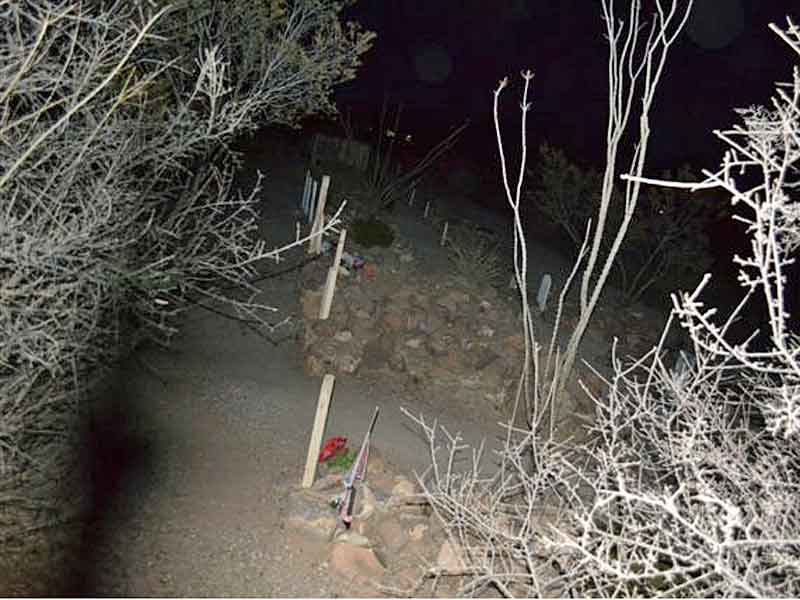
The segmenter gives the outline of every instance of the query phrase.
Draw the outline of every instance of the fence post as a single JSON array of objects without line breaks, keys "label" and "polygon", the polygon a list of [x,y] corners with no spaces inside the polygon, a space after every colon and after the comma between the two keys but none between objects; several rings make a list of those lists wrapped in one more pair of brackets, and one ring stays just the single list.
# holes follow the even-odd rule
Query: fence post
[{"label": "fence post", "polygon": [[302,488],[309,488],[313,483],[319,456],[320,448],[335,380],[335,376],[331,374],[326,374],[323,379],[318,398],[317,408],[310,441],[308,451],[302,482]]}]

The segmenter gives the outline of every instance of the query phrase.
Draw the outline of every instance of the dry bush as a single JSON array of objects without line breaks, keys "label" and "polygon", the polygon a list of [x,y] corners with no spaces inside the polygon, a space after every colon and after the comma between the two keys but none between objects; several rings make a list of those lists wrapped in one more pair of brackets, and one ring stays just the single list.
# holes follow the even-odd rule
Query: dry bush
[{"label": "dry bush", "polygon": [[[792,83],[779,86],[771,106],[740,109],[741,124],[716,134],[729,146],[718,172],[704,171],[705,182],[692,184],[626,175],[622,181],[683,189],[720,189],[751,212],[745,220],[752,243],[752,255],[732,259],[741,269],[742,302],[728,315],[721,315],[700,300],[709,275],[692,292],[673,295],[673,317],[689,337],[696,360],[684,371],[670,370],[662,361],[662,347],[673,322],[667,324],[659,345],[640,358],[623,363],[618,360],[606,394],[593,396],[597,415],[587,443],[561,444],[543,427],[507,425],[496,468],[481,468],[482,448],[472,451],[472,468],[454,470],[458,455],[471,451],[460,439],[416,416],[431,446],[432,466],[420,479],[428,499],[444,523],[463,565],[451,572],[432,566],[429,577],[461,576],[463,595],[489,588],[508,596],[659,597],[797,597],[800,591],[800,340],[788,330],[786,268],[800,244],[800,216],[794,196],[800,159],[800,69],[795,68]],[[731,326],[748,304],[763,301],[769,345],[765,348],[754,346],[755,334],[743,343],[730,341]],[[786,28],[770,27],[800,55],[800,30],[790,19]],[[753,174],[746,188],[734,177]]]},{"label": "dry bush", "polygon": [[[650,291],[664,295],[679,287],[694,285],[712,264],[710,245],[706,230],[710,224],[723,218],[725,212],[719,199],[712,195],[692,194],[686,190],[653,188],[644,191],[636,213],[630,223],[625,241],[616,256],[612,278],[628,303],[635,303]],[[536,175],[538,183],[530,198],[547,220],[561,228],[577,248],[582,244],[585,224],[598,208],[603,182],[602,174],[592,169],[584,169],[569,161],[563,151],[544,143],[540,148],[540,161]],[[620,228],[624,213],[619,199],[625,195],[620,186],[615,186],[608,216],[609,229]],[[674,173],[668,171],[662,174],[662,179],[675,179],[685,182],[698,181],[687,164]],[[604,238],[601,247],[604,253],[609,251],[612,239]]]},{"label": "dry bush", "polygon": [[594,169],[583,169],[569,160],[564,151],[548,143],[543,143],[539,148],[539,161],[536,168],[528,170],[528,175],[535,178],[536,184],[528,196],[536,212],[542,214],[547,220],[561,228],[576,247],[580,247],[584,237],[585,224],[595,212],[599,199],[599,194],[602,187],[602,174]]},{"label": "dry bush", "polygon": [[228,313],[261,331],[270,331],[282,323],[251,283],[260,261],[278,259],[294,236],[269,246],[256,236],[258,187],[243,194],[230,185],[238,163],[229,146],[235,137],[268,122],[295,122],[298,116],[317,109],[316,100],[329,97],[334,83],[351,77],[372,36],[338,24],[339,7],[312,0],[261,6],[273,24],[266,30],[250,31],[258,40],[235,35],[240,10],[252,10],[250,2],[204,2],[210,12],[192,12],[192,2],[157,11],[152,1],[0,2],[0,208],[0,332],[0,540],[50,520],[53,506],[68,512],[76,507],[57,493],[62,479],[73,485],[75,476],[63,470],[65,442],[76,434],[75,417],[85,407],[86,392],[121,353],[147,340],[168,346],[186,308],[198,305]]},{"label": "dry bush", "polygon": [[[711,224],[730,214],[717,194],[690,193],[685,190],[670,188],[650,188],[645,191],[641,208],[637,213],[625,245],[617,256],[615,276],[619,286],[628,302],[636,302],[645,294],[652,291],[663,296],[675,289],[694,286],[713,263],[707,231]],[[675,172],[665,171],[660,177],[665,180],[675,180],[683,182],[698,182],[697,178],[686,164]]]},{"label": "dry bush", "polygon": [[449,228],[446,243],[449,258],[455,274],[470,282],[478,281],[489,285],[496,286],[502,284],[507,271],[504,267],[505,262],[499,249],[500,243],[474,225],[467,223],[463,223]]}]

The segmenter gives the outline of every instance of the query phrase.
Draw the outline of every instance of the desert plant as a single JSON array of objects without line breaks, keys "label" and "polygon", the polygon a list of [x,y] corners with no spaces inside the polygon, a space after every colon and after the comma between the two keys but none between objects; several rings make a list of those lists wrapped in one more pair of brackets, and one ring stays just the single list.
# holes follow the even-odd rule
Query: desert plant
[{"label": "desert plant", "polygon": [[[559,368],[559,379],[556,387],[559,397],[563,394],[568,379],[572,371],[582,339],[626,235],[637,208],[641,186],[636,180],[624,186],[622,216],[607,252],[600,252],[610,232],[606,228],[615,187],[614,181],[618,172],[617,161],[619,145],[627,130],[635,99],[638,95],[641,105],[638,121],[638,138],[634,146],[628,172],[640,176],[644,171],[650,133],[649,113],[671,48],[685,27],[693,4],[692,0],[682,4],[677,0],[666,1],[656,0],[649,24],[643,21],[641,1],[631,0],[628,4],[627,21],[618,17],[613,1],[602,1],[602,6],[609,49],[609,108],[606,162],[596,220],[587,232],[590,242],[580,286],[580,313],[576,327],[571,334]],[[648,36],[641,45],[640,35],[646,31]]]},{"label": "desert plant", "polygon": [[[262,62],[241,64],[243,38],[234,36],[234,7],[247,8],[252,3],[206,3],[214,11],[193,14],[189,3],[159,10],[153,2],[98,0],[89,2],[0,2],[0,137],[0,203],[4,215],[0,225],[0,522],[2,537],[21,532],[35,519],[49,519],[49,508],[69,512],[74,505],[61,502],[57,488],[62,482],[73,483],[64,464],[64,446],[75,428],[75,414],[85,408],[86,390],[122,352],[145,340],[168,344],[188,306],[208,306],[266,332],[282,324],[251,282],[260,260],[279,258],[284,249],[303,240],[269,246],[257,237],[256,190],[235,193],[231,184],[238,162],[229,145],[235,137],[267,122],[291,122],[317,106],[294,100],[330,94],[334,83],[351,76],[369,38],[338,23],[339,6],[315,1],[262,5],[273,21],[262,46],[247,46]],[[318,68],[327,73],[321,81],[312,81]]]},{"label": "desert plant", "polygon": [[[791,195],[800,158],[800,72],[796,67],[792,84],[779,87],[771,107],[754,107],[738,110],[742,124],[717,134],[729,148],[718,172],[705,171],[706,182],[692,185],[643,179],[639,181],[682,189],[721,188],[749,209],[751,216],[737,216],[747,224],[753,255],[732,258],[739,267],[743,299],[730,314],[721,318],[699,300],[711,277],[707,275],[692,293],[673,294],[674,314],[691,338],[696,359],[690,378],[679,381],[667,375],[655,352],[624,368],[618,366],[609,399],[601,402],[596,430],[603,440],[605,486],[595,479],[596,497],[577,518],[583,523],[581,535],[560,535],[557,542],[576,554],[575,579],[583,593],[607,593],[623,585],[635,592],[654,591],[670,596],[796,596],[800,591],[800,504],[797,500],[800,473],[798,376],[800,340],[788,331],[786,268],[800,243],[800,223],[795,199]],[[756,333],[742,343],[730,339],[729,332],[739,313],[762,296],[770,344],[765,350],[752,346]],[[770,27],[800,54],[800,32],[790,19],[786,28]],[[756,171],[756,183],[743,189],[736,179],[744,171]]]},{"label": "desert plant", "polygon": [[[670,49],[685,25],[691,9],[691,0],[680,10],[677,0],[666,3],[658,2],[648,28],[642,22],[640,0],[631,0],[628,6],[628,21],[619,19],[613,2],[602,2],[607,39],[609,43],[609,97],[610,111],[608,119],[606,164],[595,223],[589,220],[576,263],[562,291],[551,341],[543,364],[539,363],[527,294],[527,247],[521,213],[522,189],[527,167],[526,113],[531,109],[527,100],[532,73],[523,73],[525,84],[522,105],[522,153],[518,175],[513,187],[509,179],[498,114],[498,98],[508,82],[504,79],[495,91],[495,127],[499,149],[504,190],[513,214],[514,248],[514,268],[519,290],[525,336],[525,352],[514,412],[523,402],[530,422],[540,424],[547,415],[552,427],[556,400],[563,398],[584,334],[625,238],[639,200],[640,183],[631,183],[625,186],[620,221],[611,243],[607,239],[611,203],[614,193],[619,145],[628,128],[635,98],[641,94],[638,139],[632,154],[630,172],[639,175],[643,172],[649,137],[649,113]],[[580,280],[578,321],[568,338],[565,350],[556,352],[555,343],[562,313],[563,299],[579,267],[583,267]],[[639,39],[643,31],[648,31],[643,45]],[[530,380],[532,366],[534,381],[532,387]]]},{"label": "desert plant", "polygon": [[[615,264],[615,279],[628,302],[635,302],[650,290],[666,295],[676,289],[695,285],[712,264],[709,239],[706,231],[710,224],[721,219],[725,211],[724,205],[714,195],[689,192],[672,188],[650,188],[644,192],[641,206],[631,224],[626,242],[618,254]],[[690,182],[696,179],[688,166],[683,166],[676,172],[664,171],[662,179]]]},{"label": "desert plant", "polygon": [[479,281],[489,285],[499,285],[506,271],[503,267],[503,258],[499,250],[500,244],[471,224],[465,223],[449,228],[446,244],[449,258],[455,274],[470,282]]},{"label": "desert plant", "polygon": [[[630,222],[625,242],[616,255],[611,276],[628,303],[634,303],[650,290],[666,294],[684,285],[693,285],[712,262],[706,229],[713,222],[722,219],[723,204],[710,194],[704,197],[680,189],[647,189],[643,195],[638,209]],[[602,178],[596,171],[581,168],[568,160],[564,152],[544,143],[540,148],[540,163],[538,169],[538,184],[531,196],[537,210],[551,222],[564,230],[577,249],[581,246],[581,230],[599,204]],[[610,231],[620,228],[624,214],[618,200],[625,195],[619,186],[615,186],[607,218]],[[689,166],[685,165],[675,173],[665,172],[661,178],[691,181],[695,178]],[[606,237],[601,243],[602,253],[609,253],[612,240]]]},{"label": "desert plant", "polygon": [[161,80],[173,94],[167,103],[174,106],[174,93],[179,97],[192,87],[199,70],[198,48],[216,48],[225,64],[225,105],[198,98],[196,107],[211,110],[231,109],[237,101],[247,104],[248,112],[232,122],[238,129],[252,122],[298,126],[300,119],[308,115],[337,113],[331,94],[334,85],[353,78],[362,56],[370,47],[375,35],[362,29],[356,22],[340,22],[344,4],[317,0],[264,0],[253,2],[246,0],[154,0],[147,3],[158,7],[170,6],[168,17],[156,23],[156,32],[163,40],[151,51],[163,60],[173,61],[175,68],[165,71]]},{"label": "desert plant", "polygon": [[[439,142],[433,146],[407,170],[398,170],[398,166],[394,159],[398,137],[393,133],[400,131],[400,120],[402,112],[402,103],[391,110],[385,97],[382,107],[371,154],[370,178],[368,183],[369,207],[370,213],[374,215],[392,206],[398,198],[406,196],[418,184],[429,169],[453,147],[469,123],[466,122],[455,128]],[[386,135],[390,131],[393,135]]]},{"label": "desert plant", "polygon": [[[727,316],[705,306],[700,297],[712,278],[708,275],[693,291],[673,295],[673,317],[688,334],[696,359],[687,373],[670,372],[662,360],[661,347],[672,323],[666,325],[660,344],[645,355],[625,363],[615,359],[615,371],[605,394],[592,396],[598,412],[587,443],[558,445],[552,436],[509,426],[499,468],[488,475],[478,467],[482,448],[472,454],[476,464],[462,473],[452,468],[458,454],[470,450],[460,439],[414,416],[428,437],[433,460],[428,477],[420,478],[431,504],[444,522],[464,566],[453,573],[466,578],[462,591],[470,594],[492,585],[504,595],[614,597],[796,597],[800,592],[800,450],[799,339],[788,331],[786,268],[800,244],[800,219],[793,193],[800,158],[800,69],[795,68],[791,84],[779,86],[771,107],[752,107],[738,111],[743,123],[717,134],[729,147],[717,172],[705,171],[705,182],[690,184],[625,175],[623,181],[685,189],[722,189],[751,212],[746,219],[753,255],[732,258],[741,269],[742,302]],[[770,345],[766,350],[752,346],[754,335],[744,342],[729,340],[730,328],[746,305],[762,298]],[[769,26],[800,55],[800,29],[790,20],[785,28]],[[745,170],[756,176],[744,189],[736,178]],[[434,567],[431,576],[448,574]]]},{"label": "desert plant", "polygon": [[544,142],[539,149],[540,158],[536,170],[528,169],[528,175],[536,178],[536,185],[530,194],[526,194],[533,204],[534,209],[552,223],[562,228],[576,247],[580,247],[584,237],[585,225],[594,213],[598,203],[600,190],[602,186],[602,174],[592,169],[583,169],[569,161],[564,151]]}]

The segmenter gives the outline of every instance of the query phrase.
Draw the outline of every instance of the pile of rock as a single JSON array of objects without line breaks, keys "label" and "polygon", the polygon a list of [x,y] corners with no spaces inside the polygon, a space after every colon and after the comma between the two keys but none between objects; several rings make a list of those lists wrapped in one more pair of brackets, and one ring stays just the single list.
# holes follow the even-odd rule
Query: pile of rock
[{"label": "pile of rock", "polygon": [[[455,398],[465,409],[490,407],[505,415],[513,399],[524,354],[524,343],[518,298],[514,290],[504,290],[450,274],[433,261],[414,260],[413,251],[398,244],[366,258],[368,269],[352,272],[342,269],[329,319],[318,320],[328,260],[312,262],[303,269],[300,292],[304,323],[302,343],[306,373],[317,376],[329,373],[379,379],[383,383],[398,383],[429,398]],[[598,306],[584,338],[581,357],[607,376],[610,372],[610,347],[614,337],[619,338],[618,355],[640,355],[657,342],[661,323],[653,323],[654,315],[634,310],[622,310],[610,304]],[[600,396],[605,388],[601,378],[579,360],[576,364],[575,377],[569,386],[570,405],[564,407],[566,412],[593,413],[592,403],[583,390],[579,380]],[[576,302],[567,301],[561,320],[562,343],[578,322]],[[552,307],[548,314],[534,316],[539,343],[549,343],[554,316]]]},{"label": "pile of rock", "polygon": [[310,489],[295,488],[289,491],[285,517],[286,526],[319,546],[325,546],[324,551],[313,553],[325,557],[322,566],[331,575],[333,585],[341,595],[373,597],[380,592],[390,590],[410,592],[424,580],[425,571],[420,559],[431,565],[438,565],[439,554],[443,556],[442,568],[450,568],[442,549],[448,539],[436,516],[432,514],[418,488],[408,477],[391,472],[374,448],[370,456],[368,481],[358,487],[353,522],[351,529],[344,529],[337,521],[337,511],[332,503],[342,491],[342,473],[331,473],[321,476]]},{"label": "pile of rock", "polygon": [[477,290],[454,278],[433,282],[423,279],[392,278],[379,272],[385,290],[388,279],[397,279],[395,288],[382,294],[379,286],[353,278],[340,283],[330,318],[323,321],[317,319],[322,289],[304,289],[301,294],[305,325],[304,347],[306,372],[317,377],[326,373],[351,374],[373,372],[400,379],[405,383],[424,388],[446,388],[475,402],[489,403],[500,409],[508,389],[515,381],[525,343],[517,325],[518,321],[492,288]]}]

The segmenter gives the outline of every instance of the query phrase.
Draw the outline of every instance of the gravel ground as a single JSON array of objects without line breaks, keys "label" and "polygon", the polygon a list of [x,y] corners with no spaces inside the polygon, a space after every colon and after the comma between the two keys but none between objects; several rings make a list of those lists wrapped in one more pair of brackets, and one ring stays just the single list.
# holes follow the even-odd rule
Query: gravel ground
[{"label": "gravel ground", "polygon": [[[171,351],[145,350],[125,364],[100,405],[96,474],[97,516],[83,534],[74,558],[78,565],[66,590],[70,595],[173,596],[259,596],[328,597],[337,593],[318,548],[284,529],[282,506],[288,488],[300,480],[321,380],[303,373],[300,351],[289,328],[282,343],[270,343],[232,321],[209,312],[193,312]],[[337,379],[326,433],[360,439],[377,404],[382,413],[374,434],[374,444],[390,462],[409,473],[427,467],[428,448],[418,431],[400,412],[400,406],[462,431],[467,442],[476,443],[499,432],[494,415],[464,414],[456,399],[416,398],[386,385],[370,385],[351,378]],[[302,187],[306,164],[299,156],[276,145],[275,149],[249,153],[248,165],[265,170],[263,233],[276,242],[294,237],[294,212]],[[260,286],[281,317],[299,313],[296,277],[292,272],[263,280]],[[532,273],[564,272],[564,259],[544,248],[532,248]],[[396,217],[407,221],[404,235],[416,238],[422,247],[435,247],[438,233],[428,226],[414,225],[407,210]],[[441,205],[436,209],[465,216],[464,204]],[[287,263],[303,258],[300,250]]]},{"label": "gravel ground", "polygon": [[[300,480],[321,381],[303,373],[300,350],[290,335],[281,343],[271,344],[233,322],[208,312],[191,313],[173,351],[145,351],[123,369],[104,406],[113,417],[101,441],[101,450],[117,468],[109,469],[100,485],[108,499],[90,531],[78,593],[99,596],[332,596],[336,592],[318,550],[284,529],[282,515],[283,492]],[[479,415],[468,415],[435,400],[411,398],[389,388],[338,378],[330,411],[327,432],[360,438],[376,405],[383,411],[375,431],[375,445],[393,463],[410,472],[427,467],[427,446],[414,426],[399,411],[401,405],[463,431],[468,441],[477,442],[488,432]],[[266,168],[265,203],[272,218],[264,222],[264,233],[275,239],[291,237],[294,230],[293,210],[305,176],[300,162]],[[281,316],[298,313],[295,277],[292,273],[262,281],[262,289]]]}]

